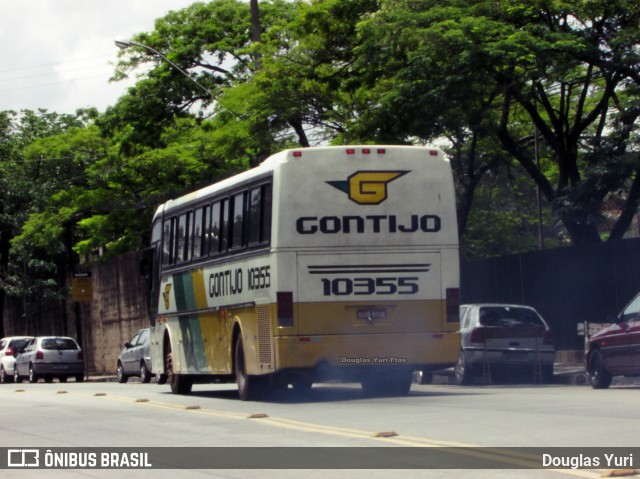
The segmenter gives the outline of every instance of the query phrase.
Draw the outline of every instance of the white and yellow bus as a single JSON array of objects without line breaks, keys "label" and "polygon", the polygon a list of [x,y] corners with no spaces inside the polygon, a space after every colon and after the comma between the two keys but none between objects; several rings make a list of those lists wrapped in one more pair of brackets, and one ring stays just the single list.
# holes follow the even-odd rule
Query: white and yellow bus
[{"label": "white and yellow bus", "polygon": [[439,149],[407,146],[343,146],[294,149],[275,154],[253,169],[161,205],[154,216],[151,250],[155,259],[151,274],[152,314],[152,367],[160,383],[168,380],[174,393],[187,394],[195,382],[236,382],[242,400],[254,398],[270,390],[292,387],[304,390],[321,381],[360,382],[365,392],[373,395],[408,394],[414,370],[429,371],[455,364],[459,350],[459,253],[454,190],[450,165]]}]

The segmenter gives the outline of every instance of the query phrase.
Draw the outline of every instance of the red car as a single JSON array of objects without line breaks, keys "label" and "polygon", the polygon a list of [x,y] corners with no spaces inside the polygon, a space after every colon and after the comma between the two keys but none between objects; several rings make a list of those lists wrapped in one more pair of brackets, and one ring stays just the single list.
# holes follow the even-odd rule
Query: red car
[{"label": "red car", "polygon": [[640,293],[638,293],[628,304],[616,318],[612,318],[613,323],[591,336],[585,356],[585,363],[590,383],[595,389],[604,389],[610,386],[613,376],[640,376]]}]

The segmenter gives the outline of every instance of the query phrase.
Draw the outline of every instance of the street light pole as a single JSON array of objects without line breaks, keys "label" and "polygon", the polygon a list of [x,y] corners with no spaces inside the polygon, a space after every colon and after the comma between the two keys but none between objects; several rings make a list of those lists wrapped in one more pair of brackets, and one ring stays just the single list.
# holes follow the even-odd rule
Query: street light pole
[{"label": "street light pole", "polygon": [[206,92],[208,96],[212,97],[211,91],[195,79],[182,69],[176,64],[170,60],[164,55],[155,49],[147,45],[131,41],[122,41],[116,40],[115,43],[118,48],[122,49],[126,49],[132,46],[135,46],[143,48],[151,52],[161,58],[182,74],[188,78],[204,91]]}]

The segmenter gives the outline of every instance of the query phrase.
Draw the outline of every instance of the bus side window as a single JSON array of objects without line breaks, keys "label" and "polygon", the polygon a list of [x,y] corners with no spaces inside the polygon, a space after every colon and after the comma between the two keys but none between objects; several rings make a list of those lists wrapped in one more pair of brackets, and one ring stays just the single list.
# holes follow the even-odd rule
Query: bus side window
[{"label": "bus side window", "polygon": [[210,208],[209,204],[204,206],[197,208],[194,213],[193,226],[192,243],[193,251],[192,255],[193,259],[197,259],[207,255],[208,250],[207,247],[207,231],[209,230],[210,222],[209,214]]},{"label": "bus side window", "polygon": [[250,245],[254,245],[264,243],[268,243],[270,239],[271,198],[271,190],[269,184],[265,184],[251,190],[250,194],[248,232]]},{"label": "bus side window", "polygon": [[191,212],[180,214],[178,226],[176,248],[176,258],[178,263],[186,262],[190,260],[189,237],[189,228]]},{"label": "bus side window", "polygon": [[265,243],[270,242],[271,230],[272,201],[272,193],[271,184],[265,184],[262,188],[262,202],[261,225],[261,233],[260,242]]},{"label": "bus side window", "polygon": [[163,227],[162,252],[162,266],[169,266],[173,261],[173,247],[175,224],[175,218],[171,218],[164,221]]},{"label": "bus side window", "polygon": [[212,216],[210,230],[208,233],[210,246],[210,252],[215,255],[221,251],[222,247],[220,238],[222,233],[222,202],[218,201],[212,204]]},{"label": "bus side window", "polygon": [[262,187],[258,187],[251,190],[250,194],[249,209],[249,225],[248,229],[249,239],[249,244],[261,243],[262,217]]},{"label": "bus side window", "polygon": [[245,214],[245,198],[246,194],[244,192],[234,195],[232,198],[232,208],[231,217],[233,218],[230,231],[231,235],[230,244],[232,249],[237,249],[245,246],[244,224]]}]

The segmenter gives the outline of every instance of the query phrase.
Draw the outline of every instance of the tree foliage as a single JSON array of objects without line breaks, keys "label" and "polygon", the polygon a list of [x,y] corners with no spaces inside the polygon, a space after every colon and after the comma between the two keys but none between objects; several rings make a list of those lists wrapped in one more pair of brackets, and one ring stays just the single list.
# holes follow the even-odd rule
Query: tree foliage
[{"label": "tree foliage", "polygon": [[[551,0],[533,3],[513,1],[416,2],[401,0],[383,1],[381,9],[360,25],[362,59],[372,66],[366,82],[374,93],[376,109],[361,122],[363,131],[376,133],[381,137],[414,137],[428,139],[440,134],[449,137],[465,166],[457,169],[461,185],[472,188],[496,158],[494,147],[476,149],[482,142],[499,144],[500,165],[515,159],[544,195],[575,245],[600,240],[599,229],[603,224],[603,211],[611,208],[613,194],[624,199],[610,238],[617,240],[629,225],[629,213],[638,207],[638,172],[637,141],[633,136],[638,117],[638,49],[640,5],[624,0],[605,2],[583,1],[567,2]],[[541,144],[542,161],[535,161],[534,138]]]}]

